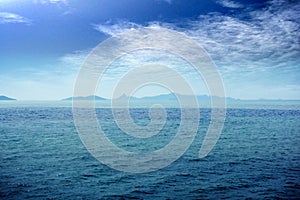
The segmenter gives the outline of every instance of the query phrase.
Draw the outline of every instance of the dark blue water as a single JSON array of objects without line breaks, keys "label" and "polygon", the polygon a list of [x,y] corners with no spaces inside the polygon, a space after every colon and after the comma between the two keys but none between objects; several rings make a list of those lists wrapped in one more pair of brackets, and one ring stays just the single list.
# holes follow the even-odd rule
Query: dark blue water
[{"label": "dark blue water", "polygon": [[[117,171],[102,164],[89,154],[80,140],[75,128],[73,121],[71,108],[39,107],[15,107],[7,108],[1,107],[0,112],[0,199],[119,199],[126,198],[149,199],[157,198],[168,199],[208,199],[231,198],[237,199],[254,198],[275,198],[300,199],[300,110],[252,109],[228,109],[225,126],[220,139],[211,153],[203,159],[197,159],[198,152],[210,121],[210,109],[200,109],[201,118],[198,133],[192,145],[182,157],[167,167],[158,171],[142,174],[134,174]],[[176,133],[180,119],[180,109],[167,109],[167,122],[163,131],[152,140],[139,141],[127,139],[129,143],[123,143],[126,137],[113,121],[110,109],[97,109],[98,119],[104,122],[103,126],[109,138],[119,146],[133,152],[140,145],[149,152],[163,147]],[[133,109],[131,115],[137,123],[147,123],[148,118],[147,109]]]}]

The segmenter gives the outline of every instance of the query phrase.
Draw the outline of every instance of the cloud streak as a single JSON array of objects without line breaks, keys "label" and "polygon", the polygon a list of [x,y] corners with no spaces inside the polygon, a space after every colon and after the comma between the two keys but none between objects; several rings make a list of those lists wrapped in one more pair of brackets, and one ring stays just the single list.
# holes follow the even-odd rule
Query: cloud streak
[{"label": "cloud streak", "polygon": [[6,12],[0,12],[0,24],[15,23],[20,23],[27,24],[27,25],[31,24],[31,21],[28,19],[24,17],[14,13]]},{"label": "cloud streak", "polygon": [[35,2],[38,2],[42,4],[68,4],[68,1],[66,0],[35,0]]},{"label": "cloud streak", "polygon": [[93,24],[94,29],[107,35],[112,36],[118,34],[119,34],[125,31],[142,27],[141,25],[132,22],[126,21],[118,21],[117,23],[113,23],[110,21],[105,22],[107,23],[101,24]]},{"label": "cloud streak", "polygon": [[229,8],[241,8],[245,7],[241,4],[233,1],[227,0],[220,0],[215,2],[217,3],[224,7]]}]

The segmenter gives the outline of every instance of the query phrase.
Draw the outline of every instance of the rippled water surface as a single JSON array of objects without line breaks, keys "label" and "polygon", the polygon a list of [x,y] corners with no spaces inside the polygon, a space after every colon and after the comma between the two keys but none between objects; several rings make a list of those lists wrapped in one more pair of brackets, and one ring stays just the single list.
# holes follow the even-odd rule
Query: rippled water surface
[{"label": "rippled water surface", "polygon": [[[228,198],[242,199],[247,198],[300,198],[300,110],[278,109],[228,109],[225,125],[220,139],[210,154],[203,159],[197,159],[198,152],[210,121],[210,109],[199,109],[201,117],[199,130],[193,143],[182,157],[164,169],[150,173],[140,174],[135,174],[116,171],[102,164],[89,153],[81,142],[74,125],[71,108],[67,106],[6,106],[2,103],[0,110],[0,199],[102,199],[134,198],[147,199],[159,198],[166,199],[192,199],[207,198],[211,199]],[[167,109],[167,121],[163,130],[152,139],[144,140],[132,138],[121,131],[114,122],[110,110],[105,108],[97,108],[96,112],[99,120],[103,122],[107,137],[117,145],[129,151],[151,151],[161,148],[169,142],[175,136],[180,120],[180,110],[175,108]],[[131,115],[137,124],[147,123],[149,119],[148,110],[143,108],[131,109]]]}]

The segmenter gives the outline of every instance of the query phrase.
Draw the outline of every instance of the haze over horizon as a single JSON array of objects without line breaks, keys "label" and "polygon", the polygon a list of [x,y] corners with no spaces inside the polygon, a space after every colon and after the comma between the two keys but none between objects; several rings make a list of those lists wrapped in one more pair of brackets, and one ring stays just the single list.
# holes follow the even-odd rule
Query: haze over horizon
[{"label": "haze over horizon", "polygon": [[[261,2],[257,0],[244,1],[218,0],[214,1],[154,0],[101,1],[91,0],[84,1],[72,0],[39,0],[25,1],[17,0],[7,1],[0,1],[0,94],[20,100],[58,100],[72,96],[74,84],[81,65],[92,49],[107,38],[127,30],[143,27],[163,27],[178,31],[185,34],[193,39],[206,50],[215,63],[223,79],[226,95],[233,98],[246,99],[300,99],[300,40],[300,3],[296,1],[288,1],[274,0]],[[130,55],[111,66],[106,75],[106,82],[96,91],[95,95],[109,98],[113,90],[113,86],[130,66],[147,60],[149,52],[139,52],[138,54]],[[197,95],[207,94],[207,90],[201,78],[197,77],[186,67],[182,66],[179,60],[151,52],[152,58],[167,64],[170,60],[189,81]],[[150,96],[167,93],[166,89],[154,86],[143,88],[133,96]]]},{"label": "haze over horizon", "polygon": [[[21,99],[17,99],[13,97],[4,95],[0,95],[0,97],[2,97],[10,99],[8,100],[27,101],[56,101],[71,100],[71,98],[79,98],[88,99],[92,96],[93,96],[97,99],[94,100],[110,100],[113,98],[104,97],[96,95],[86,96],[82,96],[72,97],[74,96],[60,98],[60,99],[36,99],[25,99],[27,100]],[[227,95],[226,99],[228,100],[239,101],[300,101],[300,99],[283,99],[277,98],[279,99],[262,99],[264,98],[256,99],[244,99],[229,97]],[[163,97],[165,97],[169,95],[172,96],[173,93],[159,93],[161,94],[153,95],[133,96],[129,96],[125,95],[128,97],[132,97],[138,99],[156,98],[157,99],[162,96]],[[210,98],[211,96],[204,94],[203,95],[199,94],[201,95],[196,95],[196,97],[204,98],[205,97]],[[0,98],[0,100],[5,100],[7,99],[2,99]],[[116,97],[119,98],[123,98],[121,97]],[[181,95],[183,94],[178,94]]]}]

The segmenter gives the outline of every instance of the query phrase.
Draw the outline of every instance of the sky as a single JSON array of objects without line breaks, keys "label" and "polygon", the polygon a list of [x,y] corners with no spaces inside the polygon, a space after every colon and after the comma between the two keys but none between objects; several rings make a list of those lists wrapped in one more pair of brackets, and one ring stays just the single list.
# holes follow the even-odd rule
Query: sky
[{"label": "sky", "polygon": [[[102,42],[113,36],[129,30],[145,27],[161,27],[177,31],[186,35],[202,46],[214,62],[222,78],[227,97],[246,99],[300,99],[300,1],[272,0],[268,1],[242,0],[139,0],[121,0],[117,1],[105,0],[0,0],[0,95],[4,95],[22,100],[55,100],[72,96],[75,82],[81,66],[93,48]],[[197,94],[201,95],[207,93],[201,80],[191,74],[189,69],[179,72],[191,79],[190,83]],[[113,82],[106,81],[95,94],[105,97],[111,96]],[[106,76],[115,81],[124,73],[115,63]],[[147,96],[159,93],[165,93],[164,89],[158,90],[156,86],[137,94],[137,96]],[[130,60],[142,57],[143,52],[139,52],[140,56],[129,56]],[[159,53],[153,52],[152,56],[159,56]]]}]

